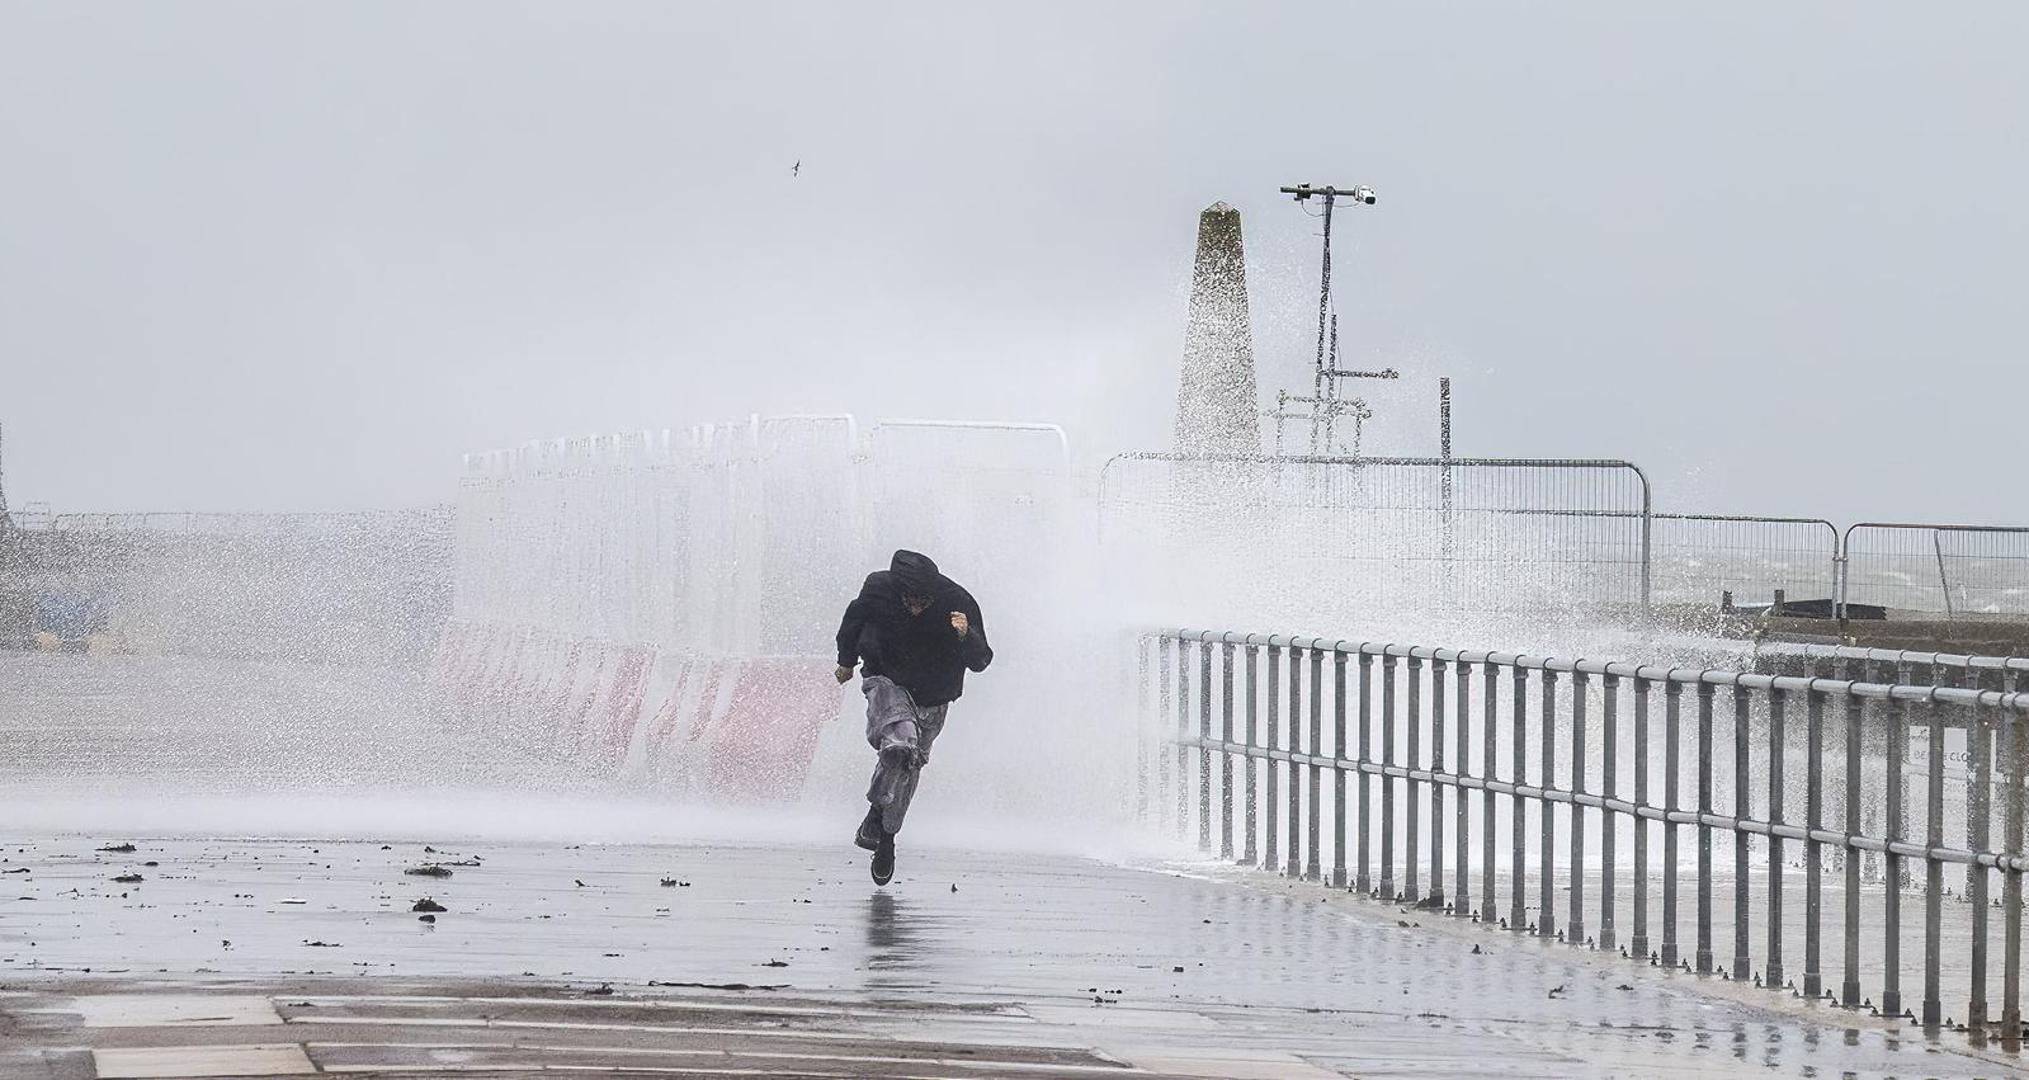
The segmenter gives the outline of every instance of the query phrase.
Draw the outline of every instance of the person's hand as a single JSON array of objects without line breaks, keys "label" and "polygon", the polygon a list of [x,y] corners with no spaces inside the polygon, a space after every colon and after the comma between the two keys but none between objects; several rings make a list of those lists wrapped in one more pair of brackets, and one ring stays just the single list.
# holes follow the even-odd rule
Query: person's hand
[{"label": "person's hand", "polygon": [[853,677],[854,671],[853,667],[840,665],[836,670],[835,674],[836,680],[839,684],[843,684],[847,682]]},{"label": "person's hand", "polygon": [[964,612],[954,611],[949,614],[950,624],[960,639],[964,639],[969,633],[970,626],[968,617]]}]

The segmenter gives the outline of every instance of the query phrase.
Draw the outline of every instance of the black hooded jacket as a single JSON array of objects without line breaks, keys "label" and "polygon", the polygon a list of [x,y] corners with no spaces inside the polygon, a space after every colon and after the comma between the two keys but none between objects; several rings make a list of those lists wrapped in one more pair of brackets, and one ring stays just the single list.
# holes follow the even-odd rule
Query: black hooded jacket
[{"label": "black hooded jacket", "polygon": [[[946,703],[962,695],[965,670],[983,671],[993,659],[979,606],[966,589],[942,575],[932,560],[916,552],[897,550],[888,570],[869,573],[859,594],[846,608],[837,636],[838,665],[847,669],[861,662],[864,676],[885,676],[909,692],[918,706],[928,707]],[[950,624],[951,612],[964,612],[971,626],[962,640]],[[904,602],[905,595],[927,598],[929,602],[920,615],[912,616]]]}]

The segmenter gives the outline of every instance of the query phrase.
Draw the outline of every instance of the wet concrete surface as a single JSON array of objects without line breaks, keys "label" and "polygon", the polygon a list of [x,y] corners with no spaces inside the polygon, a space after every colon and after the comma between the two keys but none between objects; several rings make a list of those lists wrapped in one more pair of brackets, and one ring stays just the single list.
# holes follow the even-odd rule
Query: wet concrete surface
[{"label": "wet concrete surface", "polygon": [[[1120,862],[904,848],[898,881],[883,891],[868,882],[862,854],[846,846],[692,846],[302,841],[0,835],[0,1077],[474,1073],[503,1076],[568,1066],[631,1075],[973,1076],[2015,1076],[2012,1054],[1826,1006],[1569,949],[1329,890],[1194,861]],[[425,897],[446,909],[427,922],[412,908]],[[450,876],[407,874],[431,865]]]}]

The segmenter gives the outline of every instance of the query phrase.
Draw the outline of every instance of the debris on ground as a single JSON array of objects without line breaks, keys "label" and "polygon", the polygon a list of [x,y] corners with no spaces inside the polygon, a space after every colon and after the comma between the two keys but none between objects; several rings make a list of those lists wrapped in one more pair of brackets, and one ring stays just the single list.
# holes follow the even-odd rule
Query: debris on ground
[{"label": "debris on ground", "polygon": [[430,864],[422,866],[404,869],[404,875],[415,876],[445,878],[453,876],[453,872],[444,866],[436,864]]},{"label": "debris on ground", "polygon": [[305,947],[332,948],[343,947],[338,943],[330,943],[320,940],[310,940],[303,943]]},{"label": "debris on ground", "polygon": [[589,996],[609,996],[614,993],[613,989],[609,983],[603,983],[598,987],[584,992]]},{"label": "debris on ground", "polygon": [[789,988],[789,984],[712,983],[650,980],[648,985],[652,987],[699,989],[730,991],[777,991]]},{"label": "debris on ground", "polygon": [[136,849],[135,845],[130,842],[124,842],[119,844],[103,846],[95,850],[100,852],[113,853],[133,853]]},{"label": "debris on ground", "polygon": [[411,912],[422,912],[437,913],[446,912],[448,909],[430,897],[425,897],[415,901],[411,908]]},{"label": "debris on ground", "polygon": [[771,968],[785,968],[790,965],[786,962],[778,959],[766,962],[759,966]]},{"label": "debris on ground", "polygon": [[433,914],[424,914],[419,916],[419,921],[426,923],[434,924],[436,921],[436,916]]},{"label": "debris on ground", "polygon": [[118,875],[112,879],[115,883],[130,884],[143,882],[144,878],[140,873],[129,873]]}]

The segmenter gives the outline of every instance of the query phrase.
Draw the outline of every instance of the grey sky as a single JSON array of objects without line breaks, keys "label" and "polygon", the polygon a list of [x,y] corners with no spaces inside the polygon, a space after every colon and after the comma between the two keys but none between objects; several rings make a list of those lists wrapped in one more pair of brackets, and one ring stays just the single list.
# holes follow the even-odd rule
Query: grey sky
[{"label": "grey sky", "polygon": [[458,452],[545,435],[676,425],[763,410],[1059,419],[1088,455],[1167,441],[1195,211],[1222,197],[1246,214],[1263,387],[1308,381],[1317,224],[1273,191],[1291,181],[1367,183],[1383,201],[1347,214],[1338,296],[1349,358],[1397,365],[1415,377],[1378,395],[1372,450],[1433,449],[1429,375],[1457,377],[1461,453],[1630,457],[1651,468],[1666,506],[1715,510],[2018,521],[2025,293],[2029,293],[2028,7],[2014,4],[1018,5],[0,3],[0,421],[7,425],[9,495],[72,509],[328,508],[433,502],[448,496]]}]

